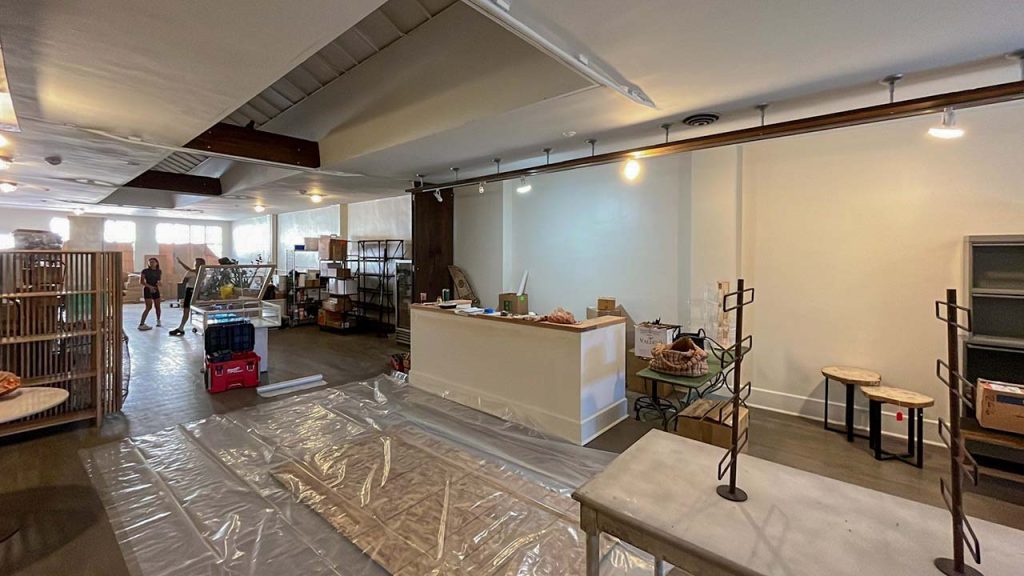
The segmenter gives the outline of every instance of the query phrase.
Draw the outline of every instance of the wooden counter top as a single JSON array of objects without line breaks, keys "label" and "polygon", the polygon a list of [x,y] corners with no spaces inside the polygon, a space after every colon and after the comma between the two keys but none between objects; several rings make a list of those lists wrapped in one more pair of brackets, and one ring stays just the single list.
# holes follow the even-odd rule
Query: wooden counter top
[{"label": "wooden counter top", "polygon": [[586,319],[572,325],[554,323],[480,314],[474,315],[456,314],[454,309],[443,309],[431,304],[412,304],[410,309],[443,314],[447,314],[458,317],[473,320],[478,319],[513,324],[530,326],[579,333],[595,330],[609,326],[625,323],[626,318],[615,316],[606,316],[590,319]]}]

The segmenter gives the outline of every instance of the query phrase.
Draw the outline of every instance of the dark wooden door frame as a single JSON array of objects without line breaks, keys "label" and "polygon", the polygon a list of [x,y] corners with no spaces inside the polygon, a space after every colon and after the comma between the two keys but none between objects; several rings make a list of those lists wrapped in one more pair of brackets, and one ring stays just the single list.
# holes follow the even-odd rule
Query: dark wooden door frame
[{"label": "dark wooden door frame", "polygon": [[413,280],[413,302],[421,302],[420,294],[426,294],[426,301],[434,301],[440,296],[443,289],[452,289],[452,282],[448,267],[453,264],[454,254],[454,192],[451,187],[439,191],[443,202],[438,202],[433,193],[418,193],[412,195],[412,234],[414,275]]}]

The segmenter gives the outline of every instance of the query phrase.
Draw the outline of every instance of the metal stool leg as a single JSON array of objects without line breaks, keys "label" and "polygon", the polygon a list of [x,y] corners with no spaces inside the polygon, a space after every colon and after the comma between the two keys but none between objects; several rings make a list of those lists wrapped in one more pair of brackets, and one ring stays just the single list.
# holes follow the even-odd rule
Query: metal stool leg
[{"label": "metal stool leg", "polygon": [[854,386],[850,384],[845,384],[846,388],[846,407],[845,411],[846,420],[847,438],[848,442],[853,442],[854,436],[853,424],[854,414]]},{"label": "metal stool leg", "polygon": [[824,429],[827,430],[829,429],[828,423],[829,409],[829,379],[826,375],[825,380],[824,403],[824,416],[823,421]]},{"label": "metal stool leg", "polygon": [[912,408],[908,410],[908,454],[911,458],[915,455],[916,441],[915,442],[916,426],[916,409]]},{"label": "metal stool leg", "polygon": [[923,423],[924,419],[923,414],[923,408],[916,409],[917,413],[917,417],[916,421],[917,427],[917,439],[916,462],[916,466],[919,468],[923,468],[923,456],[924,448],[923,435],[924,437]]},{"label": "metal stool leg", "polygon": [[881,403],[876,401],[870,401],[869,406],[869,426],[870,444],[874,451],[875,460],[882,460],[881,439]]}]

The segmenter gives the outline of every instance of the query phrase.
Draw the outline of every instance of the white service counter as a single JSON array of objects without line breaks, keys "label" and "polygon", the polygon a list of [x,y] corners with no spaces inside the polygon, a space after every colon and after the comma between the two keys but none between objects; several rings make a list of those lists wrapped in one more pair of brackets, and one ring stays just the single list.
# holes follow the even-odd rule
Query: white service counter
[{"label": "white service counter", "polygon": [[411,310],[411,341],[412,363],[409,379],[411,385],[460,403],[580,445],[585,444],[627,417],[628,409],[625,391],[625,319],[620,317],[604,317],[586,320],[576,325],[562,325],[489,316],[465,316],[430,305],[412,305]]}]

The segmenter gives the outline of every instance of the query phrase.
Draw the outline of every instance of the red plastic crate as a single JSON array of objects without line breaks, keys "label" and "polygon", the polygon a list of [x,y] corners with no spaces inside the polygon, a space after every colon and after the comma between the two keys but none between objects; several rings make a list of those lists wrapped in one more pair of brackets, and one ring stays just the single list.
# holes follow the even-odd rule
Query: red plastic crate
[{"label": "red plastic crate", "polygon": [[206,388],[209,393],[214,394],[237,388],[248,388],[258,386],[260,382],[259,369],[260,357],[254,352],[233,353],[232,359],[227,361],[206,363]]}]

